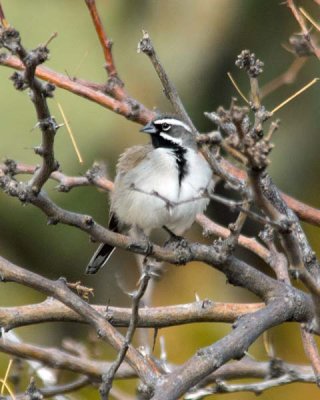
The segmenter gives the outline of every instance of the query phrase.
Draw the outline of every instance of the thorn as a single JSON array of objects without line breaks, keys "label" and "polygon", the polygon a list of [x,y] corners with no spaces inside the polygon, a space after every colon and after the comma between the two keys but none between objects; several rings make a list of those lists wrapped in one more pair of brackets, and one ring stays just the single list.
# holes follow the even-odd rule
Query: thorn
[{"label": "thorn", "polygon": [[313,85],[318,82],[320,78],[316,77],[310,82],[291,96],[277,106],[271,111],[271,115],[272,115],[287,104],[302,93]]},{"label": "thorn", "polygon": [[227,75],[235,88],[238,93],[247,104],[249,104],[249,101],[240,89],[236,82],[232,76],[230,72],[227,72]]},{"label": "thorn", "polygon": [[53,33],[52,33],[48,40],[42,45],[43,47],[47,48],[51,41],[57,37],[59,35],[57,34],[59,33],[55,32]]},{"label": "thorn", "polygon": [[72,143],[80,164],[83,164],[83,160],[80,152],[70,126],[68,121],[66,117],[62,107],[58,101],[57,103],[58,107],[63,119],[67,130],[71,139]]},{"label": "thorn", "polygon": [[299,10],[308,21],[320,32],[320,27],[312,17],[301,7],[299,7]]}]

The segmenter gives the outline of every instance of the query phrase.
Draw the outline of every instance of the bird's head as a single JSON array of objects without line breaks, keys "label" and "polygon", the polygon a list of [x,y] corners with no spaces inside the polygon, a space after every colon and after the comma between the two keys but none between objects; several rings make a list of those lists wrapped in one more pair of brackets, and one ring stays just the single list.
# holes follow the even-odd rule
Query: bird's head
[{"label": "bird's head", "polygon": [[179,118],[175,116],[170,116],[164,115],[157,117],[142,128],[141,131],[150,134],[153,146],[156,148],[161,147],[169,148],[182,147],[189,147],[194,148],[196,145],[192,133],[191,127]]}]

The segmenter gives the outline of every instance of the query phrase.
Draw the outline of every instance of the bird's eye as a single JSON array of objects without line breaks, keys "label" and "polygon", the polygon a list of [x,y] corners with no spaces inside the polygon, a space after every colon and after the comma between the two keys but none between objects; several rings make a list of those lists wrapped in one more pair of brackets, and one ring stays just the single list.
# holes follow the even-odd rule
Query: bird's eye
[{"label": "bird's eye", "polygon": [[165,131],[169,131],[171,127],[172,126],[167,123],[163,123],[162,125],[162,129]]}]

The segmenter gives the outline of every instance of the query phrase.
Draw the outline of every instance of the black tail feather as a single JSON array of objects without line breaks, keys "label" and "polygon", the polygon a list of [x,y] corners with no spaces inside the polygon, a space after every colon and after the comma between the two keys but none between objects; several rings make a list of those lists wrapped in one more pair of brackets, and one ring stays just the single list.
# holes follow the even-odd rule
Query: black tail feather
[{"label": "black tail feather", "polygon": [[85,271],[86,274],[94,274],[98,272],[104,265],[108,260],[112,254],[115,248],[115,247],[108,244],[101,244],[96,251],[92,257]]}]

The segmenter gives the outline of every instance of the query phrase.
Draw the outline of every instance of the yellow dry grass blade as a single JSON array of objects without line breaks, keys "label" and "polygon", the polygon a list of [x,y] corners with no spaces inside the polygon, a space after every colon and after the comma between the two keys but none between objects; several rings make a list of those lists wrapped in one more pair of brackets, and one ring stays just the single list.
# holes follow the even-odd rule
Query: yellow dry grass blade
[{"label": "yellow dry grass blade", "polygon": [[82,164],[83,164],[83,160],[80,152],[70,126],[68,121],[66,117],[62,107],[60,103],[58,101],[57,103],[58,107],[63,119],[64,123],[66,127],[70,137],[75,151],[78,158],[79,163]]}]

